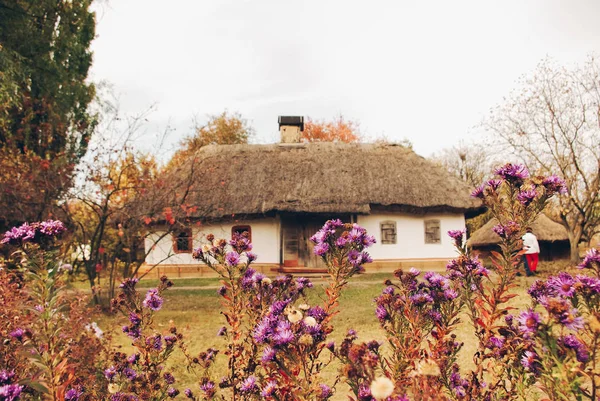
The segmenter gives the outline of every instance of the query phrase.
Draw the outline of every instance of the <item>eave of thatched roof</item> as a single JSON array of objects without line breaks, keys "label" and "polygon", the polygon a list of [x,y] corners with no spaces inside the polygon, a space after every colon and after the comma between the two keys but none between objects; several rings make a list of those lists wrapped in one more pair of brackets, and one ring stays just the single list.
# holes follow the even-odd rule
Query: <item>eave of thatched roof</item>
[{"label": "eave of thatched roof", "polygon": [[310,143],[303,144],[241,145],[213,145],[202,148],[184,164],[168,173],[165,178],[166,182],[185,184],[185,176],[192,176],[187,203],[198,207],[197,217],[211,219],[234,215],[252,215],[279,212],[336,214],[346,213],[369,214],[374,207],[381,208],[395,207],[400,210],[444,212],[443,211],[476,214],[483,210],[480,201],[470,197],[470,191],[466,184],[452,176],[445,170],[403,146],[374,144]]},{"label": "eave of thatched roof", "polygon": [[[539,214],[538,216],[531,226],[533,232],[539,241],[547,241],[551,242],[556,241],[563,241],[568,240],[568,235],[564,226],[552,220],[544,214]],[[473,233],[467,244],[473,247],[500,244],[500,237],[491,229],[498,224],[498,220],[494,218]]]}]

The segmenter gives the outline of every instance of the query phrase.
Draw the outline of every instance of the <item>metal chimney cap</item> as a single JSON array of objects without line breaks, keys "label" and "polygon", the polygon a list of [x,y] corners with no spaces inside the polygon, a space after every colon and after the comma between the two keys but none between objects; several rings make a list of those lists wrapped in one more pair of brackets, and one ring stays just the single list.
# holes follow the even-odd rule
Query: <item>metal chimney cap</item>
[{"label": "metal chimney cap", "polygon": [[279,128],[281,128],[281,126],[295,126],[299,127],[302,132],[304,129],[304,117],[302,116],[279,116],[278,119]]}]

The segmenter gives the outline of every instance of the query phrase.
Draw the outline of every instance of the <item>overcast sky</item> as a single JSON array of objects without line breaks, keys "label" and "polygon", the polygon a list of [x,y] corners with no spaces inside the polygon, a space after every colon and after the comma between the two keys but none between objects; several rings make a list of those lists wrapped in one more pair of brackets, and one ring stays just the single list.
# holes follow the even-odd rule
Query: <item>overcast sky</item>
[{"label": "overcast sky", "polygon": [[330,119],[340,114],[360,122],[362,131],[372,138],[384,137],[391,141],[409,139],[418,153],[425,156],[478,135],[477,125],[485,114],[515,87],[519,77],[532,72],[542,58],[549,56],[566,65],[582,62],[592,52],[600,55],[600,0],[509,0],[435,1],[263,0],[111,0],[96,7],[98,24],[91,79],[109,81],[120,96],[122,111],[135,114],[156,103],[147,130],[150,136],[170,123],[175,129],[170,138],[171,144],[190,134],[194,115],[203,123],[207,114],[216,114],[226,109],[240,112],[257,131],[256,143],[278,142],[277,115],[302,115],[317,119]]}]

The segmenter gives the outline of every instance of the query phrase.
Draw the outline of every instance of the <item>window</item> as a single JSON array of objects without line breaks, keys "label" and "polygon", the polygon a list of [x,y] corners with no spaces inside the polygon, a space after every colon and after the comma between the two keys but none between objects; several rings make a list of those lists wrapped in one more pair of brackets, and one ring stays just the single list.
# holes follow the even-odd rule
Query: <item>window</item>
[{"label": "window", "polygon": [[441,229],[440,220],[434,219],[436,220],[425,220],[424,225],[425,223],[425,244],[441,244]]},{"label": "window", "polygon": [[396,221],[385,221],[380,223],[381,233],[381,244],[397,244],[396,225]]},{"label": "window", "polygon": [[245,236],[250,242],[252,242],[251,231],[251,227],[248,225],[240,225],[236,226],[232,226],[232,238],[237,232],[237,234]]},{"label": "window", "polygon": [[175,253],[191,253],[193,248],[192,237],[192,233],[191,229],[186,229],[184,230],[176,231],[174,237],[173,249]]}]

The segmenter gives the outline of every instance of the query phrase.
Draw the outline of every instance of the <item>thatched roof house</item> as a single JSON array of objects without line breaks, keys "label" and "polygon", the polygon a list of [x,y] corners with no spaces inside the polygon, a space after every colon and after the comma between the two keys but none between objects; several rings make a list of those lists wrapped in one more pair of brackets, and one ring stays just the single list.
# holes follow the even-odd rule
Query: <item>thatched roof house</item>
[{"label": "thatched roof house", "polygon": [[[199,228],[195,225],[176,234],[172,242],[159,244],[147,259],[149,265],[164,260],[173,265],[194,264],[189,254],[191,248],[201,244],[207,232],[226,237],[237,231],[249,231],[261,264],[273,267],[319,267],[321,262],[312,254],[312,245],[308,239],[328,218],[338,218],[360,224],[376,237],[378,243],[370,250],[376,266],[394,262],[394,268],[399,267],[398,261],[411,261],[412,265],[422,266],[424,261],[434,261],[441,266],[455,253],[452,244],[445,234],[449,230],[464,228],[465,215],[475,215],[484,211],[480,201],[470,197],[470,188],[442,168],[402,146],[388,144],[305,143],[282,143],[267,145],[215,145],[203,147],[164,180],[176,188],[185,184],[185,190],[165,191],[173,194],[186,191],[186,203],[194,207],[193,217],[203,222]],[[283,140],[290,132],[298,138],[301,126],[292,120],[280,124]],[[155,226],[158,233],[161,226]]]},{"label": "thatched roof house", "polygon": [[201,148],[176,175],[185,175],[192,167],[198,179],[193,184],[188,201],[198,207],[198,214],[204,219],[235,215],[267,215],[276,212],[345,214],[368,214],[382,208],[399,212],[422,213],[446,212],[459,213],[479,213],[482,203],[469,196],[470,191],[466,184],[452,176],[445,170],[403,146],[378,144],[314,143],[297,144],[245,145],[212,145]]},{"label": "thatched roof house", "polygon": [[[547,260],[568,257],[569,248],[568,235],[564,226],[552,220],[541,212],[531,226],[532,230],[540,245],[540,258]],[[470,247],[484,253],[497,247],[500,242],[500,237],[491,229],[498,224],[498,220],[494,218],[489,221],[483,226],[472,234],[467,243]]]}]

